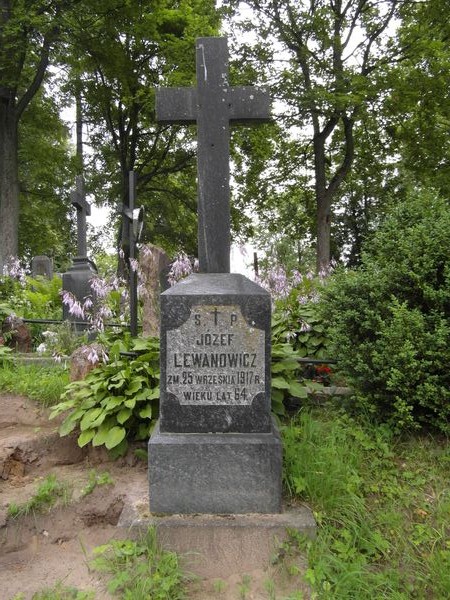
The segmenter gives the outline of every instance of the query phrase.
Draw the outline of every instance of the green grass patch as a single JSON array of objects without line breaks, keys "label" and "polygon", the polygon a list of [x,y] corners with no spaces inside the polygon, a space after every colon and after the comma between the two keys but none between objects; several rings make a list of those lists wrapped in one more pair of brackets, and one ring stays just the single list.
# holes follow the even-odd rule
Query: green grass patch
[{"label": "green grass patch", "polygon": [[323,411],[301,414],[283,429],[285,461],[284,482],[291,495],[308,502],[313,509],[318,523],[318,537],[313,541],[293,535],[293,545],[306,552],[309,565],[305,577],[318,597],[325,599],[385,598],[400,600],[414,598],[450,598],[450,448],[445,438],[429,436],[394,437],[387,427],[361,424],[343,415]]},{"label": "green grass patch", "polygon": [[[31,600],[94,600],[95,596],[95,593],[91,591],[80,591],[75,588],[66,586],[59,582],[53,588],[46,588],[34,593]],[[10,600],[25,600],[25,594],[19,593]]]},{"label": "green grass patch", "polygon": [[40,402],[45,406],[51,406],[57,403],[66,386],[69,382],[69,377],[68,370],[60,365],[51,366],[21,365],[7,364],[0,367],[0,391],[5,391],[19,395],[23,395]]},{"label": "green grass patch", "polygon": [[7,515],[13,518],[19,518],[34,513],[41,513],[49,510],[59,499],[63,504],[67,504],[70,498],[70,489],[67,483],[57,480],[56,475],[48,475],[39,485],[35,493],[30,499],[23,503],[19,504],[13,502],[8,506]]},{"label": "green grass patch", "polygon": [[97,570],[107,573],[112,576],[108,584],[108,591],[119,598],[134,600],[181,600],[186,598],[185,589],[186,578],[179,565],[178,557],[175,553],[162,550],[157,543],[155,529],[149,529],[146,536],[141,541],[123,540],[113,540],[108,544],[97,547],[94,551],[95,558],[91,561],[90,566]]},{"label": "green grass patch", "polygon": [[81,492],[81,498],[92,493],[96,487],[104,485],[113,485],[114,481],[110,474],[106,471],[101,473],[97,473],[94,469],[89,472],[89,479],[86,485]]}]

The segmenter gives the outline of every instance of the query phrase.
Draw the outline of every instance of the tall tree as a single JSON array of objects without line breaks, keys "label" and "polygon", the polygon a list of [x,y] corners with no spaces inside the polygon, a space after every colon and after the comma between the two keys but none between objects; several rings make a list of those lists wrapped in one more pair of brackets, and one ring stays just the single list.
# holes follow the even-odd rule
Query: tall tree
[{"label": "tall tree", "polygon": [[[195,232],[196,210],[194,147],[190,133],[176,128],[158,126],[154,119],[154,88],[159,85],[190,85],[195,72],[195,38],[201,35],[215,35],[218,29],[219,14],[215,9],[213,0],[143,0],[139,2],[124,3],[120,0],[109,0],[91,3],[91,7],[74,17],[68,45],[69,60],[82,88],[84,115],[90,134],[90,144],[95,152],[90,165],[86,156],[87,167],[90,172],[90,184],[98,190],[102,200],[115,207],[121,203],[128,206],[128,173],[132,170],[137,172],[138,202],[145,205],[148,216],[144,235],[149,241],[162,243],[171,250],[182,245],[187,251],[195,252]],[[126,254],[128,244],[126,227],[121,228],[121,244]]]},{"label": "tall tree", "polygon": [[45,254],[52,257],[57,268],[62,269],[66,268],[71,249],[71,243],[75,238],[70,216],[71,208],[69,197],[70,189],[73,185],[76,169],[76,162],[70,142],[70,137],[68,129],[61,120],[56,102],[44,94],[42,87],[24,114],[19,124],[19,137],[21,141],[19,148],[19,164],[20,198],[18,255],[28,263],[35,254]]},{"label": "tall tree", "polygon": [[[378,75],[384,66],[398,59],[399,50],[388,33],[389,26],[398,15],[401,0],[247,0],[233,5],[248,5],[252,11],[250,19],[244,20],[243,27],[255,30],[259,43],[255,44],[256,55],[261,51],[265,63],[273,69],[271,76],[276,97],[282,103],[281,120],[290,133],[290,139],[282,141],[283,162],[291,182],[296,176],[300,182],[309,176],[314,193],[317,269],[327,268],[330,260],[330,236],[334,203],[338,197],[343,183],[349,175],[358,149],[355,142],[355,127],[362,119],[367,106],[384,93]],[[275,68],[280,62],[285,65],[281,68]]]},{"label": "tall tree", "polygon": [[18,166],[18,125],[25,111],[41,86],[49,64],[51,53],[59,36],[61,20],[64,11],[75,2],[68,0],[53,1],[49,0],[0,0],[0,272],[6,257],[18,255],[19,191]]}]

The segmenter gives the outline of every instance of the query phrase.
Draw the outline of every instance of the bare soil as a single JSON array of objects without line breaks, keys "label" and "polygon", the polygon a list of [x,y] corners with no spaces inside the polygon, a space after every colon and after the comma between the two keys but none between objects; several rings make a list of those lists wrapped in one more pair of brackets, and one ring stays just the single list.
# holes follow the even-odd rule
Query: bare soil
[{"label": "bare soil", "polygon": [[[138,500],[148,504],[147,466],[132,453],[113,463],[104,451],[97,449],[79,449],[74,435],[61,438],[57,432],[58,422],[48,420],[48,411],[29,399],[0,393],[0,600],[11,600],[20,593],[25,600],[30,600],[35,592],[54,587],[58,582],[81,590],[94,591],[96,600],[103,600],[113,598],[107,591],[105,577],[90,569],[89,564],[94,548],[112,539],[129,537],[125,529],[116,527],[126,502]],[[236,573],[221,579],[195,579],[189,587],[188,597],[193,600],[207,600],[217,598],[228,600],[243,598],[247,600],[264,600],[268,598],[284,599],[297,590],[302,590],[304,599],[309,597],[308,591],[298,578],[287,575],[287,566],[284,562],[279,565],[251,572]],[[19,504],[26,502],[34,495],[39,483],[50,474],[54,474],[59,481],[66,482],[71,490],[70,501],[64,505],[57,505],[43,514],[32,514],[14,519],[7,516],[8,506],[13,502]],[[88,495],[82,495],[93,469],[98,474],[107,472],[114,483],[98,486]],[[276,596],[270,593],[271,582],[275,582]]]}]

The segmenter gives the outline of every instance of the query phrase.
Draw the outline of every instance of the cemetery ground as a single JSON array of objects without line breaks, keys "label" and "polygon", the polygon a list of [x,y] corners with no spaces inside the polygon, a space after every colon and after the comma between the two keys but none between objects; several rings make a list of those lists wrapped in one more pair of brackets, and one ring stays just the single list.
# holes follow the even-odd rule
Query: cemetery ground
[{"label": "cemetery ground", "polygon": [[[2,599],[70,598],[170,598],[281,599],[318,598],[339,599],[392,598],[450,598],[450,494],[450,451],[447,438],[429,433],[395,436],[387,426],[376,426],[351,418],[332,402],[324,406],[304,408],[283,423],[285,501],[307,503],[312,507],[318,524],[318,538],[313,541],[294,535],[278,549],[268,571],[234,573],[231,577],[190,580],[183,568],[183,557],[161,553],[150,534],[146,544],[130,541],[109,548],[107,556],[112,573],[99,572],[92,564],[93,551],[118,536],[117,525],[125,495],[134,495],[146,502],[146,463],[133,452],[113,463],[104,453],[80,450],[72,437],[59,438],[35,387],[43,380],[51,390],[52,375],[43,368],[41,381],[35,369],[28,378],[24,369],[14,380],[6,368],[0,373],[1,405],[1,457],[2,479],[0,486],[1,530],[0,570],[2,574]],[[156,563],[151,584],[148,565],[149,556]],[[28,387],[35,400],[16,394],[18,388],[26,395]],[[142,592],[144,583],[155,586]],[[49,394],[44,404],[54,402]],[[54,383],[54,395],[58,393],[58,385]]]}]

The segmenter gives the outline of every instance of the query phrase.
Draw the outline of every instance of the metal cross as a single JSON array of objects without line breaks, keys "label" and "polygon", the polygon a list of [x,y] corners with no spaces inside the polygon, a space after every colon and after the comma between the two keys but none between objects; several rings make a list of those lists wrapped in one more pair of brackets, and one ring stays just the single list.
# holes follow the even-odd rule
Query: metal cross
[{"label": "metal cross", "polygon": [[77,256],[82,257],[87,257],[86,227],[86,216],[91,216],[91,208],[85,197],[84,182],[83,176],[79,175],[76,178],[76,189],[70,192],[71,204],[77,208]]},{"label": "metal cross", "polygon": [[196,64],[197,88],[159,88],[156,94],[156,119],[160,122],[184,124],[196,123],[198,143],[198,238],[200,271],[208,273],[226,273],[230,271],[230,200],[229,177],[229,122],[245,123],[270,120],[270,98],[267,91],[249,86],[229,87],[228,82],[228,51],[226,38],[199,38],[196,42]]}]

